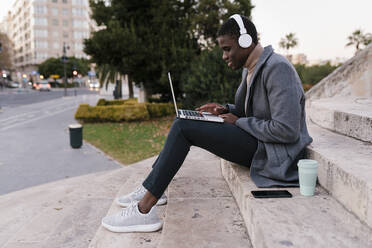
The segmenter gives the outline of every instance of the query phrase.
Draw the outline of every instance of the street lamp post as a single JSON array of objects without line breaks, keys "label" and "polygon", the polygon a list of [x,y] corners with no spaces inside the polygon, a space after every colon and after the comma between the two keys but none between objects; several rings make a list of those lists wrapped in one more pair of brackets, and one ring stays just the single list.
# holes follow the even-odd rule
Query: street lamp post
[{"label": "street lamp post", "polygon": [[74,86],[74,95],[76,96],[77,95],[76,88],[76,80],[75,82],[76,78],[76,75],[77,77],[78,73],[75,67],[73,71]]},{"label": "street lamp post", "polygon": [[66,64],[67,60],[66,53],[69,48],[69,46],[66,46],[65,41],[63,44],[63,55],[62,59],[64,66],[64,96],[67,96],[67,86],[66,69]]}]

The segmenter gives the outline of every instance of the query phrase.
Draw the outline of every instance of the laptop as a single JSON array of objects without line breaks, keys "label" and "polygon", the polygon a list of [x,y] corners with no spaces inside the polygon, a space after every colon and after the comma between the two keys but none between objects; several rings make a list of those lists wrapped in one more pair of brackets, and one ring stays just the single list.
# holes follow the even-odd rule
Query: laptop
[{"label": "laptop", "polygon": [[200,113],[199,111],[189,110],[178,109],[177,106],[173,89],[173,87],[170,72],[168,72],[168,77],[170,85],[173,98],[174,105],[177,117],[183,119],[195,120],[202,121],[214,122],[223,123],[224,119],[218,116],[212,114],[208,112],[204,112]]}]

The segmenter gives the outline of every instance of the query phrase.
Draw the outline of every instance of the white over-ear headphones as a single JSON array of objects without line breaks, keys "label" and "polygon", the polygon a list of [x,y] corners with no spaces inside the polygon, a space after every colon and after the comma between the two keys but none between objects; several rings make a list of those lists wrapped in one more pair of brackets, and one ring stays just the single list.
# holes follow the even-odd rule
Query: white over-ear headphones
[{"label": "white over-ear headphones", "polygon": [[241,48],[247,48],[251,46],[252,42],[252,37],[248,34],[241,17],[239,14],[235,14],[230,17],[231,18],[232,18],[235,20],[239,27],[240,31],[240,35],[238,39],[238,42]]}]

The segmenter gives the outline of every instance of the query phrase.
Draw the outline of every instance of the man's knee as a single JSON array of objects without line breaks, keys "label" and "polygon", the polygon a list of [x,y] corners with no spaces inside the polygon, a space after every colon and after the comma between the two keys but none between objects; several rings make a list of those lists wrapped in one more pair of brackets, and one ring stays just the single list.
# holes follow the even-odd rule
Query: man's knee
[{"label": "man's knee", "polygon": [[175,130],[179,131],[183,132],[182,131],[187,123],[184,123],[188,121],[188,120],[177,118],[176,118],[173,123],[172,125],[172,129],[177,129]]}]

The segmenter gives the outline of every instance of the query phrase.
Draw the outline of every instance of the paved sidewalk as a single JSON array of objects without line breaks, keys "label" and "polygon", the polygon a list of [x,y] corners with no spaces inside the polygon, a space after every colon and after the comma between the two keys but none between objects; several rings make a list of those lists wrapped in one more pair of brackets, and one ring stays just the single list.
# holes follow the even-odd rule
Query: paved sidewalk
[{"label": "paved sidewalk", "polygon": [[38,185],[58,180],[87,174],[107,170],[117,169],[121,167],[117,162],[111,160],[101,152],[88,144],[85,143],[81,149],[71,149],[69,142],[69,138],[68,125],[76,122],[74,119],[74,114],[77,108],[80,103],[87,103],[94,105],[101,96],[97,95],[83,95],[75,97],[65,97],[49,101],[22,106],[4,110],[0,115],[0,195]]}]

